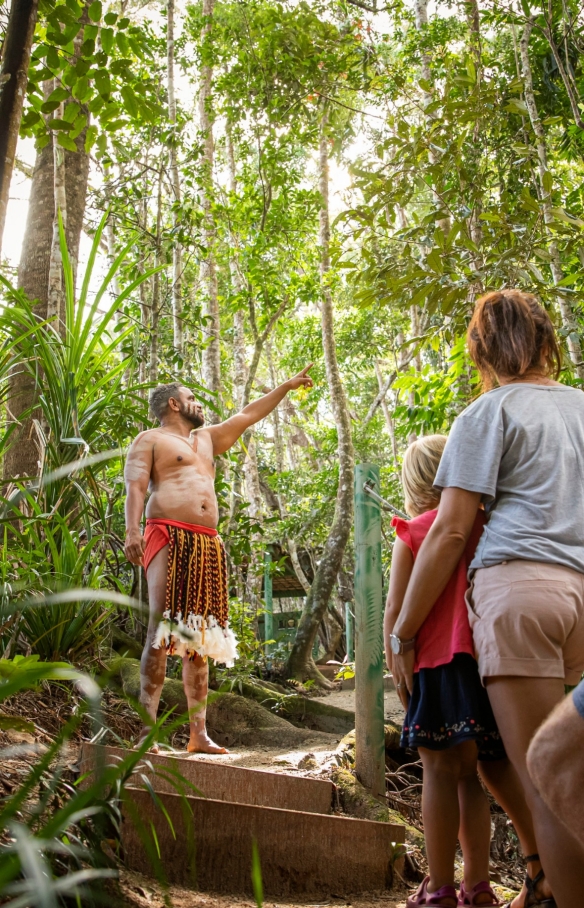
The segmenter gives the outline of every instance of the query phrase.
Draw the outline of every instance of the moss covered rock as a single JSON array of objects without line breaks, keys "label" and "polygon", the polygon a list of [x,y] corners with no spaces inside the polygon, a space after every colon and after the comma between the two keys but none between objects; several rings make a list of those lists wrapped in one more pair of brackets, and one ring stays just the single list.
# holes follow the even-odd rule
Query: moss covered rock
[{"label": "moss covered rock", "polygon": [[418,830],[409,824],[399,812],[391,809],[369,793],[349,769],[338,767],[333,770],[331,777],[337,787],[341,804],[344,812],[353,817],[381,822],[387,822],[404,826],[406,831],[406,842],[415,846],[424,849],[424,835]]}]

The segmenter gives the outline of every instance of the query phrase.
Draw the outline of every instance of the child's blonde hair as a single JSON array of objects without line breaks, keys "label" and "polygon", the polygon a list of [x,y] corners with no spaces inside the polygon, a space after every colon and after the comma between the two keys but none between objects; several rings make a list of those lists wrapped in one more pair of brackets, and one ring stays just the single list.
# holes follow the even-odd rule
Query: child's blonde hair
[{"label": "child's blonde hair", "polygon": [[440,497],[440,491],[435,489],[433,485],[447,439],[445,435],[432,435],[422,437],[410,444],[405,453],[402,468],[402,482],[405,499],[405,509],[410,516],[415,517],[433,508]]}]

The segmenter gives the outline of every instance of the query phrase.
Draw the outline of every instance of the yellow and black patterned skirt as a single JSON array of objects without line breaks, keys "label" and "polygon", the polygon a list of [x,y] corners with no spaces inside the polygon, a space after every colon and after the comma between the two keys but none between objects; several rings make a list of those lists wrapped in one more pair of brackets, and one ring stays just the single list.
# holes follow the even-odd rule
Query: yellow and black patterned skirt
[{"label": "yellow and black patterned skirt", "polygon": [[237,641],[228,624],[228,599],[227,568],[225,551],[220,535],[185,528],[169,522],[148,520],[146,538],[147,547],[150,526],[152,536],[163,531],[168,547],[168,565],[164,612],[157,630],[154,647],[165,646],[169,655],[188,656],[193,659],[198,655],[231,665],[237,655]]}]

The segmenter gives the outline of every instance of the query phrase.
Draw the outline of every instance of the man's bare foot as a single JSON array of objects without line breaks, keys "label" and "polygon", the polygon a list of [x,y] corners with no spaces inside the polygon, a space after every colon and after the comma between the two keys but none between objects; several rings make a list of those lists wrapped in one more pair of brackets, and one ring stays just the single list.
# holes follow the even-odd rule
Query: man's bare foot
[{"label": "man's bare foot", "polygon": [[187,753],[225,754],[230,753],[227,749],[216,744],[210,739],[206,732],[194,734],[192,732],[187,747]]},{"label": "man's bare foot", "polygon": [[[147,737],[150,733],[151,729],[147,728],[143,728],[133,748],[133,749],[137,749],[141,747]],[[149,748],[147,752],[158,754],[160,751],[159,745],[154,741]]]}]

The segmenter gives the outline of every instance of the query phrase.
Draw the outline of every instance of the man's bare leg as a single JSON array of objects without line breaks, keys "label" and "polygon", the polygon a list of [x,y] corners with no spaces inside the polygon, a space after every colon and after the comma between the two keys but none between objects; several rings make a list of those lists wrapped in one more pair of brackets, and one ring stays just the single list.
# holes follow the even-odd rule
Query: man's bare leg
[{"label": "man's bare leg", "polygon": [[208,690],[208,661],[197,655],[192,662],[187,656],[183,660],[183,683],[189,710],[190,736],[187,750],[191,753],[223,754],[228,753],[227,749],[216,744],[209,738],[206,729],[206,714]]},{"label": "man's bare leg", "polygon": [[[168,556],[168,546],[164,546],[149,564],[147,577],[149,602],[149,621],[146,641],[142,655],[140,678],[141,684],[140,703],[151,720],[151,725],[144,724],[139,737],[139,743],[145,738],[156,721],[161,693],[165,678],[167,655],[164,647],[154,648],[153,644],[158,626],[164,610]],[[158,753],[158,746],[153,744],[152,751]]]}]

